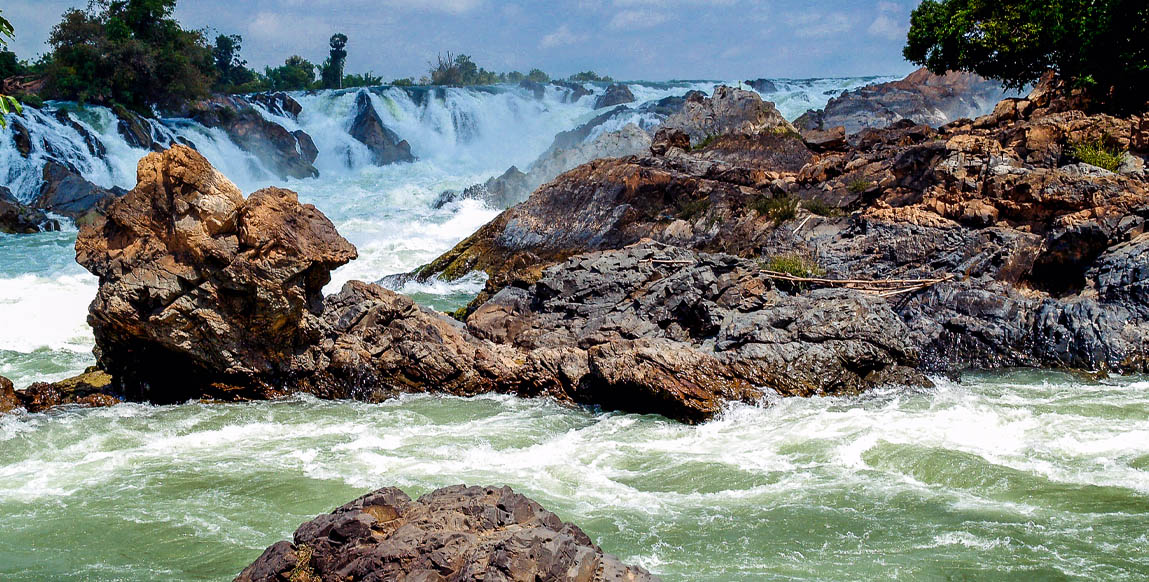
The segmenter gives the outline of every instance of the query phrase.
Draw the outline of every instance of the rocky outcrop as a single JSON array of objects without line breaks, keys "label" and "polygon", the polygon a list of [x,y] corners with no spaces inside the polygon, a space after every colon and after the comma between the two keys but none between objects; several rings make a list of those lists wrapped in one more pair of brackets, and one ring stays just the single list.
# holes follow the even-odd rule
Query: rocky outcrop
[{"label": "rocky outcrop", "polygon": [[823,110],[809,112],[794,123],[802,129],[828,130],[840,126],[848,133],[856,133],[867,128],[882,128],[904,119],[936,128],[958,119],[976,117],[990,113],[998,102],[1007,95],[1000,83],[982,78],[973,73],[953,72],[938,76],[923,68],[898,81],[867,86],[831,99]]},{"label": "rocky outcrop", "polygon": [[259,104],[274,115],[285,117],[295,120],[302,112],[302,106],[289,95],[283,92],[276,92],[274,93],[261,93],[252,95],[248,98],[251,102]]},{"label": "rocky outcrop", "polygon": [[[168,147],[183,142],[157,124],[119,105],[115,105],[111,109],[117,117],[117,130],[127,143],[133,148],[149,150],[157,152],[162,151]],[[183,144],[194,148],[192,143]]]},{"label": "rocky outcrop", "polygon": [[33,147],[30,133],[27,127],[18,119],[13,119],[10,125],[12,134],[13,144],[22,157],[28,158],[33,150]]},{"label": "rocky outcrop", "polygon": [[30,234],[39,232],[60,230],[59,222],[49,217],[41,211],[28,207],[15,198],[7,188],[0,186],[0,233],[13,234]]},{"label": "rocky outcrop", "polygon": [[639,567],[627,566],[598,547],[579,527],[565,522],[535,502],[506,488],[458,486],[436,490],[413,501],[396,487],[377,490],[298,527],[291,542],[283,541],[270,547],[236,578],[236,582],[275,582],[305,580],[316,582],[340,582],[347,580],[461,581],[466,580],[535,580],[581,582],[653,582],[658,579]]},{"label": "rocky outcrop", "polygon": [[[161,154],[149,155],[139,162],[137,187],[110,207],[105,218],[82,230],[76,242],[78,262],[100,278],[101,286],[88,318],[96,334],[98,364],[114,376],[126,395],[162,401],[219,382],[250,386],[253,378],[273,374],[288,364],[294,349],[313,340],[318,332],[313,321],[322,309],[321,287],[328,282],[330,270],[356,257],[356,251],[313,206],[299,204],[293,192],[276,189],[261,190],[245,201],[240,191],[191,148],[177,146]],[[156,391],[160,378],[166,386]]]},{"label": "rocky outcrop", "polygon": [[[221,128],[235,144],[245,151],[254,155],[268,170],[282,178],[307,178],[319,176],[314,164],[319,152],[311,137],[301,130],[291,131],[279,124],[268,120],[243,98],[234,96],[216,96],[204,102],[198,103],[190,113],[191,117],[206,126]],[[268,107],[285,107],[291,110],[299,106],[289,96],[281,95],[287,102],[267,95],[258,98]]]},{"label": "rocky outcrop", "polygon": [[776,84],[771,80],[763,78],[758,78],[760,79],[748,80],[744,83],[762,95],[766,95],[778,92],[779,90]]},{"label": "rocky outcrop", "polygon": [[547,267],[589,251],[623,248],[645,238],[680,247],[761,259],[803,257],[832,279],[941,281],[890,296],[925,370],[1025,366],[1134,371],[1147,370],[1145,295],[1138,292],[1147,273],[1138,260],[1149,210],[1149,186],[1139,164],[1127,163],[1121,173],[1109,172],[1072,159],[1070,144],[1100,141],[1134,151],[1142,120],[1088,114],[1063,106],[1039,90],[1028,98],[1003,101],[992,115],[935,129],[903,120],[886,129],[865,131],[814,154],[795,145],[767,144],[756,154],[752,139],[779,138],[768,131],[754,136],[731,134],[690,150],[683,131],[660,129],[649,156],[596,161],[564,174],[420,271],[420,276],[454,278],[479,269],[490,275],[487,288],[470,307],[475,314],[506,289],[530,287]]},{"label": "rocky outcrop", "polygon": [[356,115],[350,129],[351,136],[368,147],[372,156],[373,163],[380,166],[403,162],[412,162],[416,159],[411,152],[410,145],[391,130],[385,126],[372,104],[369,94],[365,91],[361,91],[356,98]]},{"label": "rocky outcrop", "polygon": [[564,97],[564,101],[573,103],[578,101],[582,98],[593,94],[593,92],[587,89],[584,84],[566,81],[557,80],[550,83],[553,85],[567,90],[570,92]]},{"label": "rocky outcrop", "polygon": [[39,196],[36,200],[35,207],[72,218],[79,225],[91,223],[104,209],[108,203],[124,193],[124,190],[103,188],[87,180],[71,169],[54,161],[48,161],[43,167],[43,180]]},{"label": "rocky outcrop", "polygon": [[671,116],[662,124],[662,128],[682,130],[691,138],[692,144],[697,145],[712,137],[730,134],[755,135],[769,131],[797,134],[797,130],[783,117],[771,103],[763,101],[757,93],[719,85],[715,90],[713,96],[708,98],[696,93],[686,100],[681,111]]},{"label": "rocky outcrop", "polygon": [[635,97],[627,85],[615,83],[609,86],[604,93],[597,98],[594,105],[594,109],[601,109],[635,102]]},{"label": "rocky outcrop", "polygon": [[111,394],[111,377],[105,373],[94,368],[90,368],[81,375],[54,383],[36,383],[21,391],[14,390],[11,381],[0,376],[0,414],[9,413],[21,409],[29,413],[40,413],[62,406],[71,406],[87,408],[111,407],[121,401]]}]

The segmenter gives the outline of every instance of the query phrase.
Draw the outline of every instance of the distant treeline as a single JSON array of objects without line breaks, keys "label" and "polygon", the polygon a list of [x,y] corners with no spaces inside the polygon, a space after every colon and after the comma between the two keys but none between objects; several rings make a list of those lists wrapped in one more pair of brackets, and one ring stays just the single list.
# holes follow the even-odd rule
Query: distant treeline
[{"label": "distant treeline", "polygon": [[[122,106],[148,116],[155,108],[173,111],[213,93],[243,93],[347,88],[385,84],[384,79],[371,73],[346,74],[348,36],[334,34],[328,41],[329,57],[317,65],[296,54],[286,59],[281,67],[265,67],[263,72],[250,68],[242,56],[243,38],[238,35],[218,34],[213,41],[205,30],[184,30],[172,16],[178,0],[91,0],[87,9],[69,9],[49,34],[50,51],[33,62],[23,61],[10,51],[0,52],[0,79],[26,75],[35,81],[22,86],[35,87],[16,97],[34,105],[47,98]],[[409,78],[391,80],[390,84],[401,86],[421,84],[459,86],[551,81],[550,76],[538,69],[523,72],[496,73],[477,66],[468,55],[448,53],[430,65],[427,75],[417,80]],[[569,78],[579,82],[611,81],[589,70]]]}]

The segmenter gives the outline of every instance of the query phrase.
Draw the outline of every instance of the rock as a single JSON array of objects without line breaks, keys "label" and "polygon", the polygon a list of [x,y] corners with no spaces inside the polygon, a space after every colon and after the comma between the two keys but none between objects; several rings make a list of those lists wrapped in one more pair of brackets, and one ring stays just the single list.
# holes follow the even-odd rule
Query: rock
[{"label": "rock", "polygon": [[17,409],[23,407],[23,403],[16,395],[12,382],[6,378],[0,375],[0,414],[5,414]]},{"label": "rock", "polygon": [[616,83],[611,85],[606,89],[605,93],[597,98],[594,105],[595,110],[635,102],[635,97],[627,85]]},{"label": "rock", "polygon": [[358,95],[356,101],[356,115],[350,130],[350,135],[357,140],[366,145],[371,152],[373,161],[377,165],[381,166],[402,162],[412,162],[416,159],[412,154],[408,143],[392,131],[383,125],[382,121],[372,104],[369,94],[365,91],[361,91]]},{"label": "rock", "polygon": [[78,262],[101,279],[100,290],[90,310],[89,322],[95,331],[99,365],[115,377],[119,389],[131,397],[172,402],[214,384],[251,387],[259,376],[273,373],[286,366],[295,348],[307,343],[316,332],[314,320],[322,310],[321,288],[330,280],[330,270],[356,257],[356,251],[313,206],[299,204],[294,193],[277,189],[260,190],[245,201],[237,188],[192,149],[177,145],[164,153],[146,156],[139,164],[137,187],[109,207],[106,219],[82,229],[76,243]]},{"label": "rock", "polygon": [[[313,165],[319,153],[312,138],[302,130],[289,131],[280,124],[265,119],[246,98],[239,96],[215,96],[210,99],[194,104],[186,114],[205,126],[222,129],[235,144],[243,150],[254,155],[268,171],[282,178],[305,178],[316,177],[320,174]],[[285,94],[266,95],[261,93],[250,98],[276,114],[293,117],[292,112],[299,108],[299,104]]]},{"label": "rock", "polygon": [[30,133],[26,126],[19,119],[13,119],[10,124],[14,144],[21,157],[28,158],[32,151],[32,143]]},{"label": "rock", "polygon": [[781,116],[773,104],[763,101],[757,93],[719,85],[711,98],[694,97],[686,101],[681,112],[671,116],[663,123],[662,128],[682,130],[690,136],[692,144],[697,145],[709,137],[730,134],[756,135],[768,131],[774,131],[797,134],[797,130]]},{"label": "rock", "polygon": [[567,89],[569,93],[564,99],[564,101],[573,103],[578,101],[583,97],[593,95],[593,92],[587,89],[583,84],[566,81],[551,81],[551,84],[555,86]]},{"label": "rock", "polygon": [[291,542],[283,541],[272,546],[236,578],[236,582],[252,582],[374,580],[440,581],[453,580],[534,580],[582,582],[652,582],[658,579],[639,567],[627,566],[601,550],[582,530],[507,487],[469,487],[461,485],[436,490],[414,501],[397,488],[380,489],[300,526]]},{"label": "rock", "polygon": [[844,126],[847,133],[852,134],[867,128],[882,128],[902,119],[910,119],[916,123],[939,127],[960,118],[974,118],[991,112],[1006,93],[1000,83],[984,79],[974,74],[952,72],[939,77],[922,68],[900,81],[867,86],[831,99],[822,113],[809,113],[797,122],[806,129],[822,129],[826,127]]},{"label": "rock", "polygon": [[503,174],[490,179],[483,184],[476,184],[465,189],[461,192],[453,191],[444,192],[434,204],[434,208],[441,208],[448,203],[464,199],[475,199],[484,201],[488,206],[499,208],[507,208],[524,200],[532,190],[534,179],[513,166]]},{"label": "rock", "polygon": [[274,93],[260,93],[252,95],[249,98],[252,102],[260,104],[272,114],[297,120],[303,109],[301,105],[289,95],[283,92],[278,92]]},{"label": "rock", "polygon": [[660,156],[667,154],[670,149],[676,148],[684,152],[689,151],[691,147],[689,135],[680,130],[663,128],[658,130],[652,141],[651,152],[653,155]]},{"label": "rock", "polygon": [[544,98],[546,90],[545,85],[535,82],[527,80],[522,80],[519,85],[520,87],[530,92],[536,100],[541,100]]},{"label": "rock", "polygon": [[847,146],[845,127],[839,126],[826,130],[803,130],[801,133],[802,138],[810,149],[817,152],[836,151],[843,150]]},{"label": "rock", "polygon": [[745,81],[745,84],[749,86],[760,94],[765,95],[778,92],[778,88],[774,82],[768,79],[762,78]]},{"label": "rock", "polygon": [[157,135],[151,123],[146,119],[128,110],[122,106],[116,105],[112,109],[118,119],[117,130],[129,145],[134,148],[155,151],[162,151],[165,147],[170,146],[172,142]]},{"label": "rock", "polygon": [[0,233],[15,234],[31,234],[39,232],[60,230],[59,222],[49,217],[41,211],[27,206],[18,201],[7,188],[0,186]]},{"label": "rock", "polygon": [[54,161],[48,161],[43,168],[43,182],[34,207],[73,218],[77,225],[93,222],[96,216],[101,213],[108,203],[124,193],[122,191],[105,189],[90,182],[72,170]]},{"label": "rock", "polygon": [[105,158],[106,154],[106,148],[97,136],[87,130],[84,126],[72,119],[68,112],[63,109],[55,110],[54,116],[59,122],[69,127],[78,133],[83,140],[90,154],[94,157],[101,159]]},{"label": "rock", "polygon": [[22,392],[17,393],[24,409],[31,413],[41,413],[62,406],[69,405],[90,408],[99,408],[113,406],[120,403],[120,399],[112,394],[112,377],[96,368],[89,368],[82,375],[54,383],[35,383]]}]

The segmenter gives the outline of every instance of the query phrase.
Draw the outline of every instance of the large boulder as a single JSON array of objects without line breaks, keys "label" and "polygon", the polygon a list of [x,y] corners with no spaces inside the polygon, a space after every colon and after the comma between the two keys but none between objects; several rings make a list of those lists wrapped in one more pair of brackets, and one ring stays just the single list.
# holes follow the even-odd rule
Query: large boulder
[{"label": "large boulder", "polygon": [[604,93],[597,98],[594,105],[595,110],[635,102],[635,97],[627,85],[617,83],[609,86]]},{"label": "large boulder", "polygon": [[[313,164],[317,158],[318,151],[311,137],[301,130],[290,131],[281,125],[267,119],[244,98],[236,96],[216,96],[208,100],[195,104],[188,114],[194,119],[208,127],[221,128],[235,144],[245,151],[252,154],[272,173],[282,178],[307,178],[316,177],[320,174]],[[269,108],[279,108],[279,113],[289,116],[299,104],[284,94],[278,94],[281,99],[265,95],[252,99]]]},{"label": "large boulder", "polygon": [[139,162],[137,187],[109,207],[106,217],[80,233],[76,245],[78,262],[100,278],[100,287],[88,318],[95,332],[99,365],[112,374],[125,394],[163,401],[217,382],[246,386],[286,366],[296,348],[314,339],[316,317],[322,310],[321,288],[330,280],[330,271],[356,257],[356,251],[313,206],[300,204],[292,191],[263,189],[245,200],[239,190],[193,149],[177,146],[161,154],[148,155]]},{"label": "large boulder", "polygon": [[506,487],[469,487],[462,485],[436,490],[414,501],[397,488],[380,489],[298,527],[291,542],[283,541],[270,547],[234,580],[238,582],[278,582],[304,580],[315,582],[342,582],[346,580],[376,580],[439,581],[458,580],[580,582],[653,582],[658,579],[641,568],[623,564],[613,556],[604,553],[579,527],[563,521],[540,505]]},{"label": "large boulder", "polygon": [[60,230],[59,222],[49,217],[41,211],[27,206],[14,197],[7,188],[0,186],[0,233],[13,234],[29,234],[46,231],[56,231]]},{"label": "large boulder", "polygon": [[87,180],[71,169],[55,161],[50,160],[45,164],[42,172],[43,180],[41,185],[40,194],[35,203],[37,208],[70,217],[79,225],[90,223],[101,213],[108,203],[122,195],[125,191],[118,189],[105,189]]},{"label": "large boulder", "polygon": [[6,414],[23,406],[14,389],[12,382],[7,378],[0,376],[0,414]]},{"label": "large boulder", "polygon": [[686,101],[681,112],[672,115],[663,123],[662,128],[681,130],[690,136],[692,144],[698,145],[708,138],[730,134],[755,135],[768,131],[797,134],[797,130],[779,113],[772,103],[763,101],[758,93],[719,85],[709,98],[694,93]]},{"label": "large boulder", "polygon": [[416,159],[411,152],[410,146],[407,141],[403,140],[394,132],[384,125],[379,115],[374,108],[369,94],[365,91],[361,91],[356,98],[356,114],[349,132],[351,136],[368,147],[372,155],[373,163],[380,166],[403,162],[412,162]]},{"label": "large boulder", "polygon": [[988,80],[972,73],[958,72],[936,75],[923,68],[898,81],[871,85],[848,92],[829,101],[824,110],[809,112],[795,122],[805,129],[830,129],[842,125],[848,133],[856,133],[867,128],[883,128],[904,119],[936,128],[961,118],[973,118],[990,113],[1001,99],[1006,96],[1006,91],[999,82]]},{"label": "large boulder", "polygon": [[289,95],[282,92],[256,94],[249,97],[251,102],[260,104],[272,114],[293,119],[297,119],[302,112],[302,105]]}]

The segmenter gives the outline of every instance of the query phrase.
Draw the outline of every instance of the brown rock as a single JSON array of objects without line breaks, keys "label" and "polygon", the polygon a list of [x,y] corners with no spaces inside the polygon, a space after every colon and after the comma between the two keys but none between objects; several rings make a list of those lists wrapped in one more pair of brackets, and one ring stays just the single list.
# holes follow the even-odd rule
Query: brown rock
[{"label": "brown rock", "polygon": [[802,138],[811,149],[817,152],[834,151],[844,149],[847,144],[845,128],[841,125],[827,130],[806,130],[801,133]]},{"label": "brown rock", "polygon": [[23,406],[29,413],[40,413],[63,405],[75,405],[90,408],[108,407],[120,403],[119,399],[110,393],[112,389],[112,380],[110,376],[96,368],[90,368],[81,375],[54,383],[35,383],[17,395]]},{"label": "brown rock", "polygon": [[581,530],[507,487],[468,487],[461,485],[437,490],[414,501],[397,488],[380,489],[303,525],[295,533],[293,542],[284,541],[274,545],[236,578],[236,582],[276,582],[303,580],[319,582],[342,582],[346,580],[406,580],[410,581],[519,580],[566,582],[653,582],[658,579],[641,568],[626,565],[604,552]]},{"label": "brown rock", "polygon": [[663,123],[662,128],[680,130],[689,135],[692,145],[698,145],[709,137],[730,134],[755,135],[776,130],[780,132],[798,134],[797,130],[780,114],[772,103],[763,101],[758,93],[719,85],[711,98],[688,99],[684,105],[682,111],[671,116]]},{"label": "brown rock", "polygon": [[8,413],[23,406],[22,402],[16,395],[12,382],[6,378],[0,375],[0,414]]}]

